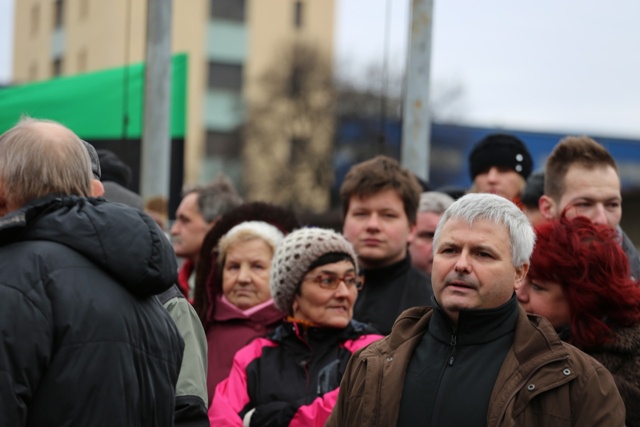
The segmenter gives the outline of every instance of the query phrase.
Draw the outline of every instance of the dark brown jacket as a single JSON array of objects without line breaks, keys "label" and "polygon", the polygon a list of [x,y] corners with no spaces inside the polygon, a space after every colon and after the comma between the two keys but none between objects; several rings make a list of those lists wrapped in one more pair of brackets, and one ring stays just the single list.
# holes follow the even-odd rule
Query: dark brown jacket
[{"label": "dark brown jacket", "polygon": [[[494,386],[488,410],[487,427],[519,427],[590,426],[614,427],[625,425],[625,408],[611,374],[597,361],[559,339],[549,322],[539,316],[528,316],[521,307],[516,325],[514,342],[506,357]],[[396,425],[402,395],[405,372],[414,349],[422,338],[432,314],[432,308],[416,307],[405,311],[398,319],[390,335],[355,354],[350,361],[342,381],[338,401],[326,426],[350,426],[387,427]]]}]

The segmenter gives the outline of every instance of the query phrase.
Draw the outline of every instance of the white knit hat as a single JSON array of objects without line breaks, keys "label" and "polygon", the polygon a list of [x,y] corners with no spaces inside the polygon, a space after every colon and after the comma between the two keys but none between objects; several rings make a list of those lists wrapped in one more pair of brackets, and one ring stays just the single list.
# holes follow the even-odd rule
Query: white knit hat
[{"label": "white knit hat", "polygon": [[330,229],[314,228],[301,228],[287,235],[278,247],[272,261],[270,287],[272,297],[277,308],[286,313],[291,314],[294,295],[300,283],[314,261],[326,254],[333,253],[344,253],[352,259],[357,275],[358,271],[356,254],[351,244],[340,234]]},{"label": "white knit hat", "polygon": [[230,243],[234,241],[234,237],[242,232],[254,235],[265,241],[272,249],[274,253],[278,246],[282,241],[284,237],[283,233],[276,227],[268,223],[261,221],[245,221],[231,228],[225,235],[221,237],[218,245],[219,253],[219,261],[222,262],[224,260],[226,252]]}]

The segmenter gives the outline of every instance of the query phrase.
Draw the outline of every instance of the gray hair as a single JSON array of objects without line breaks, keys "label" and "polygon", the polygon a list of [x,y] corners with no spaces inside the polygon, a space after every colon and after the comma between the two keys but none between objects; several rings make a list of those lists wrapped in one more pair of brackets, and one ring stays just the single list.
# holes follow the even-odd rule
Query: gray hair
[{"label": "gray hair", "polygon": [[486,220],[504,226],[509,232],[512,263],[516,268],[529,263],[535,242],[535,233],[529,221],[523,212],[513,203],[505,198],[492,194],[482,193],[466,194],[453,203],[445,212],[438,225],[434,234],[434,247],[437,247],[441,231],[445,223],[450,219],[460,219],[471,225],[477,220]]},{"label": "gray hair", "polygon": [[446,210],[455,200],[447,194],[441,192],[435,191],[421,192],[419,205],[418,212],[428,212],[438,214],[443,214]]},{"label": "gray hair", "polygon": [[197,203],[198,210],[207,223],[211,223],[221,216],[242,204],[242,200],[232,183],[224,174],[220,174],[216,179],[207,185],[201,186],[190,187],[183,190],[183,197],[191,193],[197,193]]}]

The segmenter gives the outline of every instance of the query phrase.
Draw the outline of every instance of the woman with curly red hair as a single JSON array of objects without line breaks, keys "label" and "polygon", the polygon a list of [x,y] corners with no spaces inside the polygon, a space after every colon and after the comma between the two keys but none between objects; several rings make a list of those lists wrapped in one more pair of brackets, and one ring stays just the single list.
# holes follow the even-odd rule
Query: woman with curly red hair
[{"label": "woman with curly red hair", "polygon": [[526,311],[546,317],[556,329],[561,338],[586,352],[599,361],[612,373],[626,406],[627,414],[626,420],[627,426],[640,426],[640,286],[630,278],[630,270],[627,257],[617,241],[618,237],[615,230],[606,225],[595,224],[583,217],[564,218],[544,223],[536,227],[537,240],[531,260],[527,279],[516,291],[519,301]]}]

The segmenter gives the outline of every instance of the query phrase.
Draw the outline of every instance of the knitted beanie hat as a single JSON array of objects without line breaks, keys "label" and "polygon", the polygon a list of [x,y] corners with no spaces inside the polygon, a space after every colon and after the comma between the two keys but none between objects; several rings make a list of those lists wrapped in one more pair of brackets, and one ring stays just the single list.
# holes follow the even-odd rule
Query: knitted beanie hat
[{"label": "knitted beanie hat", "polygon": [[530,175],[533,165],[533,160],[525,144],[518,138],[512,135],[506,134],[490,134],[485,137],[474,146],[469,157],[469,170],[472,182],[478,174],[489,170],[492,166],[498,166],[510,168],[519,174],[525,179]]},{"label": "knitted beanie hat", "polygon": [[351,258],[358,274],[357,258],[352,245],[340,234],[332,230],[320,228],[300,228],[286,236],[278,248],[272,260],[270,285],[271,293],[276,307],[285,313],[291,314],[294,297],[296,291],[313,262],[323,255],[331,253],[344,253]]},{"label": "knitted beanie hat", "polygon": [[265,241],[272,249],[274,253],[284,237],[283,233],[276,227],[268,223],[261,221],[245,221],[233,227],[223,236],[220,239],[218,247],[219,251],[218,259],[221,263],[225,258],[226,253],[231,243],[235,241],[236,237],[243,233],[253,235]]}]

